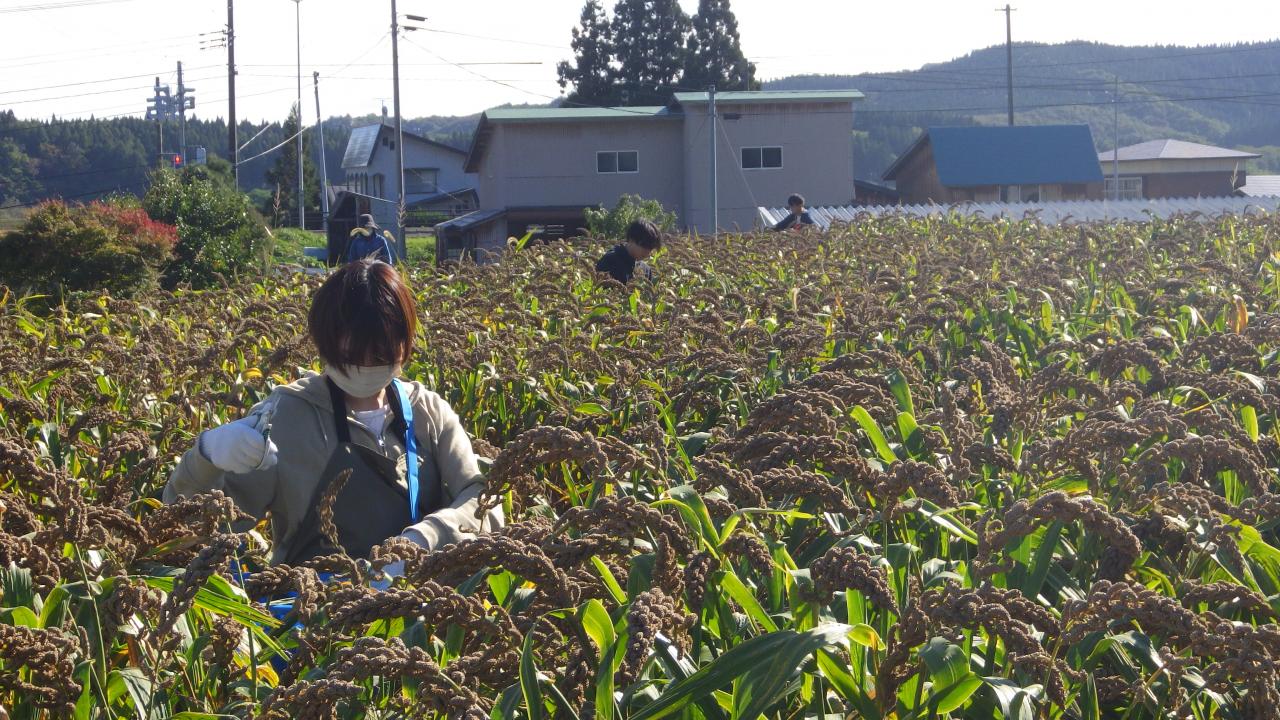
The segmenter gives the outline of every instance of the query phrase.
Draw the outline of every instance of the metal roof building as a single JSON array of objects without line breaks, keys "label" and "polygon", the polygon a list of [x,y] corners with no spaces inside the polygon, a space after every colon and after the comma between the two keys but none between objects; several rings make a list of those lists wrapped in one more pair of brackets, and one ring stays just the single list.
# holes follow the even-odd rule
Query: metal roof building
[{"label": "metal roof building", "polygon": [[1109,176],[1118,170],[1119,196],[1123,199],[1144,199],[1190,197],[1226,197],[1237,193],[1247,181],[1247,163],[1261,156],[1255,153],[1172,139],[1158,139],[1100,153],[1098,157],[1108,175],[1105,194],[1113,197],[1115,180]]},{"label": "metal roof building", "polygon": [[[1173,139],[1160,139],[1119,148],[1119,162],[1149,160],[1238,159],[1242,160],[1260,158],[1257,154]],[[1098,154],[1099,161],[1105,163],[1112,162],[1116,151],[1112,150]]]},{"label": "metal roof building", "polygon": [[1078,183],[1101,182],[1104,176],[1096,159],[1091,131],[1087,125],[1044,125],[1040,126],[1003,126],[931,127],[883,174],[884,179],[893,180],[916,153],[927,143],[932,147],[939,179],[945,187],[963,187],[1058,183]]},{"label": "metal roof building", "polygon": [[1239,194],[1249,197],[1280,197],[1280,175],[1249,175],[1245,183],[1237,190]]},{"label": "metal roof building", "polygon": [[883,173],[883,179],[894,181],[903,203],[1023,201],[1035,202],[1082,199],[1101,196],[1103,175],[1098,162],[1091,132],[1087,125],[930,127]]}]

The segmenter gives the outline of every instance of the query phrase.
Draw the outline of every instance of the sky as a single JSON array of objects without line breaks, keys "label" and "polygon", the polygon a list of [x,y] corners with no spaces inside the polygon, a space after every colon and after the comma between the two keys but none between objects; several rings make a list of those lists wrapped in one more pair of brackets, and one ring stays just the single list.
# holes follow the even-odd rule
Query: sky
[{"label": "sky", "polygon": [[[227,18],[224,0],[0,0],[0,110],[10,109],[22,118],[142,115],[156,77],[176,90],[176,63],[183,62],[187,86],[195,88],[196,117],[225,117],[227,109],[226,51],[219,43]],[[556,62],[570,58],[569,40],[582,8],[582,0],[399,0],[399,12],[427,17],[420,30],[406,33],[400,44],[402,110],[406,117],[467,114],[505,103],[545,103],[562,94],[556,80]],[[891,72],[944,61],[1005,41],[1004,17],[991,1],[955,0],[876,2],[845,0],[734,0],[744,50],[764,79],[807,73]],[[297,96],[296,22],[300,15],[304,118],[315,120],[312,71],[321,74],[320,99],[324,115],[369,114],[392,105],[390,2],[322,0],[239,0],[236,4],[237,116],[242,120],[282,120]],[[1024,0],[1013,5],[1014,43],[1083,40],[1126,45],[1196,45],[1272,40],[1280,36],[1280,13],[1273,0],[1214,2],[1107,0]],[[696,11],[698,0],[680,0],[687,13]]]}]

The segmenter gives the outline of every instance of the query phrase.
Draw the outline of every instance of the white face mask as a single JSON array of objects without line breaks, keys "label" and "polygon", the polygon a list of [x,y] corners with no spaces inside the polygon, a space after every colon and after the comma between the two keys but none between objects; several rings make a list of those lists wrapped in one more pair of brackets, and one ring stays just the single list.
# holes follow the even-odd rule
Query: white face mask
[{"label": "white face mask", "polygon": [[398,365],[384,365],[380,366],[353,366],[346,372],[335,366],[326,366],[325,373],[344,393],[355,398],[368,398],[376,396],[382,390],[388,386],[394,378],[398,376],[401,369]]}]

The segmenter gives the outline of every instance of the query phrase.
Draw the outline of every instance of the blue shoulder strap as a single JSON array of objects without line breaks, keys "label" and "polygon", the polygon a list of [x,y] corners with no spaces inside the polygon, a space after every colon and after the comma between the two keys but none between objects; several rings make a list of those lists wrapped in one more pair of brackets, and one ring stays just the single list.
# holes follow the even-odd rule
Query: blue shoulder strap
[{"label": "blue shoulder strap", "polygon": [[406,427],[405,433],[406,461],[406,477],[409,500],[411,522],[415,524],[419,521],[418,447],[413,418],[413,411],[406,385],[398,379],[393,379],[392,384],[394,385],[402,417]]}]

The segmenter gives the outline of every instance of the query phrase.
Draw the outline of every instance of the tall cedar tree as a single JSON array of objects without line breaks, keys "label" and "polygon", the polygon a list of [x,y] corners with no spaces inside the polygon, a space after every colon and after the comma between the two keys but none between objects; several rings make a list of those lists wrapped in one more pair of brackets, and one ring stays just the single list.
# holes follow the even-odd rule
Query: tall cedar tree
[{"label": "tall cedar tree", "polygon": [[713,84],[720,90],[756,90],[761,86],[755,79],[755,66],[747,60],[741,49],[737,20],[730,7],[730,0],[700,0],[697,13],[692,22],[692,31],[687,44],[686,65],[680,85],[688,88],[701,89]]},{"label": "tall cedar tree", "polygon": [[[285,215],[284,219],[285,225],[297,220],[297,206],[294,199],[297,182],[297,140],[293,139],[282,146],[281,151],[272,167],[266,172],[266,180],[272,191],[278,186],[280,190],[280,206]],[[313,161],[309,136],[304,134],[303,139],[304,167],[303,176],[306,206],[309,213],[319,208],[319,185],[317,177],[317,169]],[[298,109],[295,103],[283,128],[283,136],[290,139],[298,130]]]},{"label": "tall cedar tree", "polygon": [[571,85],[575,88],[568,98],[569,104],[602,105],[615,105],[620,101],[620,95],[615,85],[614,69],[611,65],[613,55],[612,30],[604,8],[599,0],[587,0],[583,8],[579,27],[573,28],[571,44],[575,57],[574,62],[561,61],[557,67],[561,89]]},{"label": "tall cedar tree", "polygon": [[691,22],[676,0],[619,0],[614,9],[612,32],[621,105],[664,105],[679,85],[685,62],[685,46]]}]

